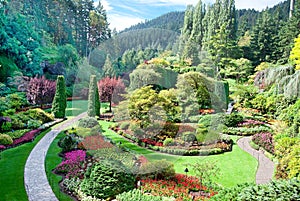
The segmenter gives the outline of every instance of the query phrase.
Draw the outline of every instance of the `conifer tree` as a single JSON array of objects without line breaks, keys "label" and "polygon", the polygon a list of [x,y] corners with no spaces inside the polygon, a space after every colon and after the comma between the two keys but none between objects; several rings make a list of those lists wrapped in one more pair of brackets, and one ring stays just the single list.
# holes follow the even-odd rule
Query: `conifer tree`
[{"label": "conifer tree", "polygon": [[65,116],[65,111],[67,106],[67,102],[66,87],[65,80],[64,76],[61,75],[57,77],[56,91],[52,105],[52,113],[53,113],[55,118],[64,118]]},{"label": "conifer tree", "polygon": [[114,70],[110,55],[107,55],[104,66],[103,67],[103,77],[113,77],[116,75],[115,68]]},{"label": "conifer tree", "polygon": [[[100,114],[100,108],[99,97],[97,84],[96,77],[95,75],[91,75],[90,80],[89,88],[88,105],[88,109],[87,113],[89,117],[94,117],[98,114]],[[99,110],[99,112],[97,111],[95,110]]]}]

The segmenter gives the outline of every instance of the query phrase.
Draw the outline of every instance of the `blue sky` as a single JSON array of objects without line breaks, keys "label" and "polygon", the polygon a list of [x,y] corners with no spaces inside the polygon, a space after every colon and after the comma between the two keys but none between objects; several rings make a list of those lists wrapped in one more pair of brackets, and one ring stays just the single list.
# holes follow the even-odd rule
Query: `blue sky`
[{"label": "blue sky", "polygon": [[[119,31],[138,23],[143,21],[147,18],[149,20],[171,11],[184,11],[188,3],[195,5],[199,0],[100,0],[107,12],[109,24],[111,29],[115,28]],[[261,10],[267,7],[271,7],[284,0],[236,0],[236,8],[253,8],[257,10]],[[203,0],[203,2],[208,3],[214,2],[214,0]],[[94,0],[96,5],[100,1],[98,0]]]}]

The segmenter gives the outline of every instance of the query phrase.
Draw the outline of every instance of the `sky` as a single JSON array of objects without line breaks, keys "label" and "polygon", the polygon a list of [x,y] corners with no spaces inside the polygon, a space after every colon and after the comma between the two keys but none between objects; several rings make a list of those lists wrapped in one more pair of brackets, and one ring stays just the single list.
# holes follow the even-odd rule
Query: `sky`
[{"label": "sky", "polygon": [[[150,20],[159,16],[166,13],[173,11],[184,11],[187,5],[191,4],[195,5],[199,0],[100,0],[105,9],[107,13],[108,21],[110,24],[110,28],[112,29],[116,28],[117,32],[122,30],[138,23],[146,20]],[[271,7],[285,0],[236,0],[236,8],[240,9],[247,8],[253,8],[257,10],[261,10],[267,7]],[[213,3],[215,0],[203,0],[203,2],[208,3]],[[99,0],[94,0],[96,6],[98,4]]]}]

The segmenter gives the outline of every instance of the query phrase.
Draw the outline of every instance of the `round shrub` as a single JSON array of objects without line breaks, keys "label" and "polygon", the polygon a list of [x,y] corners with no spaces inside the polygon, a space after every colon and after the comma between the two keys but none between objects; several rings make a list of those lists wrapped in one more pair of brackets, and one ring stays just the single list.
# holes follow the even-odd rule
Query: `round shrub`
[{"label": "round shrub", "polygon": [[164,146],[171,146],[175,145],[174,139],[172,138],[166,138],[163,143]]},{"label": "round shrub", "polygon": [[3,145],[9,145],[13,143],[13,142],[12,138],[8,135],[4,134],[0,134],[0,144]]},{"label": "round shrub", "polygon": [[127,130],[129,128],[130,124],[129,122],[122,122],[120,125],[120,129],[125,130]]},{"label": "round shrub", "polygon": [[85,177],[80,185],[81,191],[90,196],[93,196],[100,199],[109,199],[114,197],[117,195],[134,189],[135,179],[133,175],[128,168],[119,161],[113,160],[107,160],[105,159],[95,164],[86,172]]},{"label": "round shrub", "polygon": [[88,128],[92,128],[98,125],[99,125],[99,124],[96,118],[92,117],[86,117],[84,118],[83,118],[79,120],[78,127]]},{"label": "round shrub", "polygon": [[24,115],[25,115],[31,118],[32,119],[42,121],[42,123],[46,123],[54,120],[54,116],[50,114],[39,108],[35,109],[31,109],[25,112],[24,111]]},{"label": "round shrub", "polygon": [[225,120],[224,124],[228,127],[236,127],[238,124],[239,123],[243,121],[243,116],[240,116],[242,115],[235,113],[231,113],[233,114],[227,115],[225,116]]}]

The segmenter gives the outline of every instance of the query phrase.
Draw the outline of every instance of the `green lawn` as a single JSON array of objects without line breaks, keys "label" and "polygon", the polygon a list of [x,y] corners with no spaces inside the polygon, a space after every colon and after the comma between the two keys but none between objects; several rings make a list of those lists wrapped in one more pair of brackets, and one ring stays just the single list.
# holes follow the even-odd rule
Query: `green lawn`
[{"label": "green lawn", "polygon": [[72,101],[68,101],[67,103],[66,116],[67,117],[69,118],[74,117],[82,113],[87,111],[88,105],[88,101],[86,100],[76,100]]},{"label": "green lawn", "polygon": [[62,160],[62,158],[57,154],[61,152],[61,148],[59,148],[57,144],[58,142],[64,135],[63,133],[60,133],[55,139],[50,146],[46,156],[45,168],[49,183],[51,185],[52,189],[56,196],[60,201],[72,201],[72,199],[67,195],[61,192],[58,184],[62,179],[62,177],[51,172]]},{"label": "green lawn", "polygon": [[50,128],[40,134],[33,142],[27,143],[24,144],[15,148],[10,149],[0,152],[1,159],[0,160],[0,181],[1,179],[0,186],[0,201],[26,201],[28,200],[26,192],[24,185],[24,168],[28,157],[31,151],[38,142],[46,133],[50,131]]},{"label": "green lawn", "polygon": [[[125,139],[107,128],[112,123],[102,121],[100,122],[105,132],[102,134],[118,143],[121,142],[123,147],[124,146],[138,154],[142,154],[149,160],[156,160],[165,159],[174,163],[175,168],[176,172],[180,173],[184,173],[184,169],[187,167],[186,164],[195,162],[199,160],[202,161],[206,160],[211,161],[213,160],[217,162],[217,164],[220,169],[220,177],[214,180],[219,184],[225,187],[230,187],[241,183],[250,182],[254,183],[256,171],[258,164],[257,160],[249,154],[240,149],[236,144],[233,147],[233,151],[225,153],[220,155],[208,156],[177,156],[155,152],[138,146],[129,142]],[[187,174],[193,175],[192,170]],[[237,137],[233,140],[236,141]]]}]

